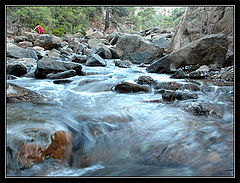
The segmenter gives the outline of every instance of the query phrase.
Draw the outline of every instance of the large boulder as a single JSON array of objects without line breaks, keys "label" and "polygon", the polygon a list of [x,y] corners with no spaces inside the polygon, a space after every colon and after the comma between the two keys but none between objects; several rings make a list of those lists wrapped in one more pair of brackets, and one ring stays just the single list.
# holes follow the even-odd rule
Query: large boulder
[{"label": "large boulder", "polygon": [[7,83],[7,87],[6,96],[7,96],[6,101],[9,102],[37,102],[42,100],[43,98],[43,96],[39,94],[38,93],[25,88],[11,83]]},{"label": "large boulder", "polygon": [[234,18],[233,20],[234,15],[233,11],[234,7],[226,6],[220,6],[202,7],[198,7],[194,6],[192,7],[188,7],[184,15],[182,20],[179,24],[176,30],[172,39],[172,41],[169,47],[169,51],[175,51],[183,47],[191,42],[210,34],[217,34],[222,33],[229,36],[232,36],[234,30],[233,26]]},{"label": "large boulder", "polygon": [[8,64],[6,70],[8,75],[9,74],[14,75],[14,76],[18,76],[18,77],[26,74],[27,73],[27,69],[25,65],[21,63],[16,63],[18,64]]},{"label": "large boulder", "polygon": [[60,38],[53,35],[43,34],[44,35],[39,35],[36,39],[34,43],[34,46],[40,46],[44,48],[44,49],[48,49],[49,50],[55,48],[57,48],[61,46],[61,40]]},{"label": "large boulder", "polygon": [[29,51],[23,48],[21,48],[16,45],[11,43],[7,43],[7,50],[6,55],[7,57],[18,58],[33,58],[33,57]]},{"label": "large boulder", "polygon": [[163,55],[159,46],[157,46],[154,44],[138,35],[133,35],[127,34],[120,37],[118,39],[116,45],[117,52],[121,59],[129,59],[131,62],[136,63],[150,63],[154,60],[161,57]]},{"label": "large boulder", "polygon": [[99,43],[99,44],[91,49],[89,54],[96,54],[100,56],[101,58],[106,59],[110,59],[112,58],[112,54],[108,47],[105,45],[101,43]]},{"label": "large boulder", "polygon": [[147,66],[147,70],[148,72],[159,73],[170,73],[175,70],[181,67],[183,67],[189,65],[208,65],[213,64],[222,65],[225,61],[225,56],[228,50],[228,41],[227,36],[226,36],[222,34],[215,34],[207,36],[206,36],[195,41],[178,50],[171,53],[157,60],[148,67]]},{"label": "large boulder", "polygon": [[60,61],[52,60],[49,58],[44,57],[44,58],[38,61],[36,70],[35,71],[35,78],[42,79],[46,78],[46,75],[50,73],[56,73],[65,71],[73,69],[74,70],[75,70],[78,75],[82,75],[81,69],[82,71],[82,67],[81,65],[77,63],[69,62]]}]

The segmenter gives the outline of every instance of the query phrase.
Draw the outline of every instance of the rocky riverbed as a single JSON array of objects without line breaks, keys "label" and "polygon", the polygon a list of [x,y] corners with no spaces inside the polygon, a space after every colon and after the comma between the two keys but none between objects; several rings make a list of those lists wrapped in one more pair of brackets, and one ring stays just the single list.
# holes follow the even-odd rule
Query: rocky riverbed
[{"label": "rocky riverbed", "polygon": [[7,77],[6,93],[7,101],[7,115],[6,123],[7,135],[6,160],[7,176],[233,176],[234,154],[233,150],[234,102],[234,62],[228,35],[224,34],[217,34],[205,35],[170,53],[161,41],[169,41],[155,28],[134,35],[115,32],[107,35],[101,32],[83,36],[79,34],[73,35],[67,34],[62,38],[47,34],[39,35],[33,32],[26,32],[21,36],[7,39],[6,65]]}]

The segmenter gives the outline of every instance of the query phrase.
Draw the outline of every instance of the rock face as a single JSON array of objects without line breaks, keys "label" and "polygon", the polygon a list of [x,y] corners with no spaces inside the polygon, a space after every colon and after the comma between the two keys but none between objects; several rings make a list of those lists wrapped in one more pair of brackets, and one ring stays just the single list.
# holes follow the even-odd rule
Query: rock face
[{"label": "rock face", "polygon": [[159,47],[145,39],[138,35],[125,35],[119,38],[118,39],[116,45],[117,52],[120,57],[120,59],[127,59],[134,63],[150,63],[154,60],[161,57],[163,55]]},{"label": "rock face", "polygon": [[46,77],[46,78],[51,79],[60,79],[72,77],[76,75],[76,71],[72,69],[73,70],[70,70],[62,72],[55,74],[48,74]]},{"label": "rock face", "polygon": [[61,46],[61,40],[60,38],[53,35],[49,35],[45,34],[43,35],[39,35],[36,39],[34,43],[35,46],[40,46],[44,48],[45,49],[50,49],[48,50],[55,48],[57,48]]},{"label": "rock face", "polygon": [[35,71],[35,77],[39,79],[43,79],[47,77],[45,76],[50,73],[55,73],[62,72],[73,69],[74,70],[75,70],[77,74],[81,75],[82,74],[81,69],[82,71],[82,66],[80,64],[71,62],[58,61],[49,59],[50,58],[44,58],[38,61],[40,62],[37,63],[37,67]]},{"label": "rock face", "polygon": [[157,60],[148,67],[147,66],[147,70],[148,72],[159,73],[169,73],[174,70],[184,66],[191,65],[195,65],[197,64],[202,65],[206,65],[213,64],[222,65],[225,61],[225,56],[227,52],[228,48],[228,41],[227,36],[226,36],[222,34],[214,34],[212,35],[206,36],[195,41],[178,50],[167,55]]},{"label": "rock face", "polygon": [[233,7],[221,6],[216,6],[214,7],[188,7],[182,20],[178,26],[172,39],[172,41],[169,47],[169,52],[175,51],[183,47],[189,43],[210,34],[217,34],[221,33],[232,37],[234,28],[233,27]]},{"label": "rock face", "polygon": [[7,85],[7,89],[6,93],[7,97],[7,102],[30,102],[41,101],[43,98],[43,96],[35,92],[28,89],[22,87],[15,84],[8,83]]}]

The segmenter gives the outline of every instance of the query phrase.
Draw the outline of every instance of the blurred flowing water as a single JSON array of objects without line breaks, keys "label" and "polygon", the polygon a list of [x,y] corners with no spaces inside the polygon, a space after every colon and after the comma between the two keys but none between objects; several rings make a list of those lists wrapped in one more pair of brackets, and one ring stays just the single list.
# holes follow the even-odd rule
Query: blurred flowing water
[{"label": "blurred flowing water", "polygon": [[39,144],[46,144],[49,139],[43,135],[39,135],[23,132],[30,128],[42,128],[52,134],[57,130],[71,130],[75,132],[74,145],[71,164],[53,159],[46,159],[41,163],[25,169],[17,168],[16,153],[7,153],[6,163],[7,167],[7,176],[136,176],[234,176],[233,151],[233,126],[234,122],[233,111],[233,102],[224,99],[223,94],[225,90],[233,92],[233,87],[219,87],[209,84],[211,89],[204,92],[198,92],[199,97],[197,100],[210,102],[221,106],[223,113],[223,117],[219,119],[208,116],[196,115],[182,110],[181,105],[192,101],[176,101],[169,104],[163,103],[145,102],[156,99],[161,99],[161,93],[157,94],[153,91],[149,93],[118,93],[113,90],[114,86],[121,81],[135,82],[139,76],[146,75],[150,76],[159,82],[164,81],[174,81],[182,83],[188,83],[183,79],[171,79],[169,75],[162,74],[146,73],[145,68],[134,66],[130,68],[118,68],[112,63],[105,67],[89,67],[83,66],[83,71],[92,74],[84,76],[77,76],[70,78],[72,82],[68,84],[54,84],[52,80],[46,79],[42,80],[24,77],[9,81],[37,92],[47,97],[46,101],[35,103],[8,103],[6,112],[7,144],[16,150],[22,142],[35,142]]}]

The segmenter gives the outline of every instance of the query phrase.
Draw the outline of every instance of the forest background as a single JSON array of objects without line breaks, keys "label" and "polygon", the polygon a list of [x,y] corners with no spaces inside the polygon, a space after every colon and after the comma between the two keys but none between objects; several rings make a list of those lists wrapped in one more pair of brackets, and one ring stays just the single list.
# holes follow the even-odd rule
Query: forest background
[{"label": "forest background", "polygon": [[7,18],[19,23],[27,30],[32,30],[38,22],[44,29],[46,34],[53,34],[57,36],[63,36],[67,32],[74,34],[80,32],[84,35],[89,27],[91,27],[91,22],[100,22],[104,24],[107,16],[109,17],[109,21],[113,23],[122,24],[126,24],[131,25],[131,29],[125,31],[129,33],[138,32],[150,27],[157,27],[162,29],[169,28],[175,28],[178,24],[180,22],[181,18],[185,11],[186,7],[166,8],[161,8],[161,10],[155,7],[115,7],[117,6],[109,7],[100,7],[84,6],[80,7],[76,6],[72,7],[68,6],[56,6],[52,7],[46,6],[7,6]]}]

